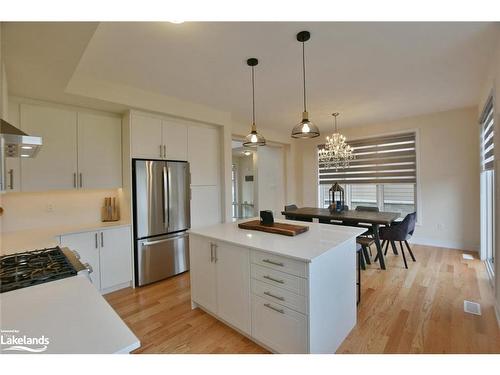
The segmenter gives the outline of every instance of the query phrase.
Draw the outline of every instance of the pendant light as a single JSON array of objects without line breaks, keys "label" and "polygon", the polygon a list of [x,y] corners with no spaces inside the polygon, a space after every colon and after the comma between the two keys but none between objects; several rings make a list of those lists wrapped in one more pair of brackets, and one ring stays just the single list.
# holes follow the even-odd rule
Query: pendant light
[{"label": "pendant light", "polygon": [[346,143],[346,137],[338,132],[337,122],[338,112],[331,114],[334,118],[334,130],[332,136],[327,136],[325,145],[319,151],[319,161],[323,166],[323,168],[330,169],[335,169],[335,170],[347,168],[349,165],[350,161],[354,159],[353,148]]},{"label": "pendant light", "polygon": [[250,134],[247,135],[243,143],[243,146],[248,147],[265,146],[266,142],[265,138],[257,132],[255,121],[255,91],[254,72],[254,68],[258,63],[258,59],[254,58],[249,58],[247,61],[247,65],[251,67],[252,94],[252,125]]},{"label": "pendant light", "polygon": [[303,74],[303,99],[304,109],[302,115],[302,121],[293,128],[291,137],[296,138],[311,138],[318,137],[320,134],[319,129],[309,120],[308,115],[306,104],[306,84],[305,61],[305,42],[310,39],[310,33],[307,31],[302,31],[297,34],[297,40],[302,43],[302,52]]}]

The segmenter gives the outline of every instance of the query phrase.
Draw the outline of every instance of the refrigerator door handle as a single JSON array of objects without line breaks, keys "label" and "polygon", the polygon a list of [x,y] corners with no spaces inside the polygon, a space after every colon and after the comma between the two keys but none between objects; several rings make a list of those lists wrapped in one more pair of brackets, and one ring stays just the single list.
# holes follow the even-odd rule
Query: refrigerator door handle
[{"label": "refrigerator door handle", "polygon": [[163,166],[163,171],[164,177],[163,184],[164,208],[163,206],[164,221],[164,223],[166,219],[166,227],[168,233],[168,229],[170,225],[170,189],[171,191],[170,182],[170,177],[168,165]]},{"label": "refrigerator door handle", "polygon": [[165,200],[166,195],[165,192],[166,180],[165,167],[163,167],[162,170],[161,192],[162,200],[162,221],[164,225],[165,223],[166,216],[165,214],[165,210],[166,204]]}]

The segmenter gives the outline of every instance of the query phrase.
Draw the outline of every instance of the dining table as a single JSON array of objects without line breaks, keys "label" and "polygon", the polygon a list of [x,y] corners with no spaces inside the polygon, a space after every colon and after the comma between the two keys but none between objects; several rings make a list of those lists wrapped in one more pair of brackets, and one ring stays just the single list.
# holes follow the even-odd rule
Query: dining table
[{"label": "dining table", "polygon": [[324,223],[342,225],[371,228],[377,251],[377,256],[381,269],[386,269],[385,262],[379,235],[379,230],[380,226],[391,226],[401,215],[396,212],[383,212],[354,210],[332,211],[328,208],[306,207],[298,207],[300,208],[288,209],[281,212],[289,220],[310,221],[314,219],[318,219],[320,223]]}]

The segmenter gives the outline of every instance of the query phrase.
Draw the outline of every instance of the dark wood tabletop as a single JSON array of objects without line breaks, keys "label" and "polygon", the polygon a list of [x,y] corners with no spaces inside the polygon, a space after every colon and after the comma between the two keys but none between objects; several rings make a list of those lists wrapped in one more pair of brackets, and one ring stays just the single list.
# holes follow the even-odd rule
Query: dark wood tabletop
[{"label": "dark wood tabletop", "polygon": [[306,207],[302,207],[294,210],[282,211],[282,215],[293,217],[314,218],[344,221],[360,222],[374,224],[389,225],[401,216],[399,213],[389,212],[380,212],[364,211],[348,210],[340,212],[331,212],[326,208]]}]

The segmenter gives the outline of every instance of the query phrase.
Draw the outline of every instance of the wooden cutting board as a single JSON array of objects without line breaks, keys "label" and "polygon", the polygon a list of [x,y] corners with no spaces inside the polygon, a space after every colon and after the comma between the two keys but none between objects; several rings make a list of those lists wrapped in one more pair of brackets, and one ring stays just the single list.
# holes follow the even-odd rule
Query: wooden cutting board
[{"label": "wooden cutting board", "polygon": [[308,231],[309,227],[307,226],[296,225],[281,223],[275,223],[271,225],[264,225],[260,223],[260,220],[254,220],[246,222],[240,223],[239,222],[238,227],[242,229],[254,230],[283,235],[290,236],[294,236]]}]

